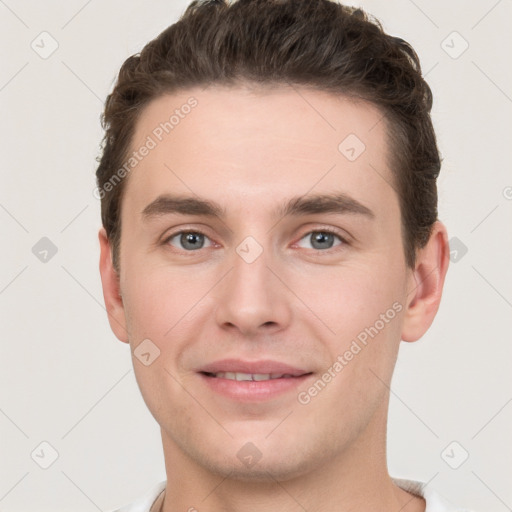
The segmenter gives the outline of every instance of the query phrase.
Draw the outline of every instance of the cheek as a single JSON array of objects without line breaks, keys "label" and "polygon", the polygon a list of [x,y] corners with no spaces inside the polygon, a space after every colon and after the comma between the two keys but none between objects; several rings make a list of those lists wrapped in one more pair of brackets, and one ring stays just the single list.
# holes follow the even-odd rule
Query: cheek
[{"label": "cheek", "polygon": [[193,404],[188,395],[183,392],[183,388],[179,383],[179,378],[173,368],[168,366],[165,354],[162,354],[147,367],[133,355],[133,365],[137,384],[146,406],[157,422],[161,425],[171,426],[171,430],[178,429],[189,424],[194,412]]},{"label": "cheek", "polygon": [[[389,315],[395,320],[397,307],[393,308],[395,302],[402,303],[405,284],[398,272],[394,272],[390,265],[387,266],[367,263],[344,268],[326,268],[324,276],[318,274],[313,278],[305,279],[301,276],[294,287],[298,296],[306,298],[306,303],[320,320],[328,327],[333,337],[347,341],[358,335],[360,331],[373,325],[379,320],[381,314],[385,314],[389,309]],[[399,322],[393,321],[393,325]]]},{"label": "cheek", "polygon": [[[139,271],[126,265],[126,270],[128,277],[124,292],[129,299],[125,305],[125,309],[135,375],[142,396],[148,408],[159,423],[163,421],[171,422],[175,421],[176,411],[183,407],[180,413],[183,418],[187,415],[186,404],[182,404],[179,398],[183,396],[183,389],[178,383],[182,378],[177,364],[186,345],[187,334],[197,328],[197,315],[200,309],[194,307],[204,293],[188,283],[186,278],[166,269],[153,269],[141,266]],[[148,358],[140,357],[143,346],[150,355],[150,364],[144,364]],[[170,402],[174,404],[172,417],[166,417],[171,413],[162,406]]]},{"label": "cheek", "polygon": [[329,346],[329,358],[323,373],[311,388],[302,390],[301,399],[305,401],[311,400],[312,408],[328,410],[332,416],[347,425],[366,425],[372,416],[386,399],[395,364],[399,346],[403,310],[399,301],[389,303],[380,299],[364,302],[356,301],[347,302],[345,309],[338,314],[338,327],[335,335],[324,339]]},{"label": "cheek", "polygon": [[[184,392],[173,378],[182,381],[182,360],[187,351],[194,350],[194,344],[205,337],[201,335],[207,301],[205,295],[213,286],[205,273],[191,273],[190,269],[181,270],[158,267],[150,267],[147,263],[138,267],[126,265],[128,279],[124,291],[129,300],[124,305],[135,374],[142,394],[147,405],[154,414],[159,405],[168,401],[170,397],[180,397]],[[145,366],[136,358],[143,339],[158,356],[150,366]]]},{"label": "cheek", "polygon": [[[401,329],[405,307],[404,302],[405,276],[400,277],[400,268],[389,261],[382,264],[375,262],[343,269],[338,273],[331,271],[330,276],[320,290],[316,289],[309,297],[311,308],[332,332],[325,331],[323,338],[328,349],[329,357],[326,365],[333,365],[338,361],[336,368],[331,368],[331,372],[336,376],[331,391],[337,390],[342,399],[335,398],[340,404],[349,402],[354,404],[363,403],[374,400],[376,406],[386,389],[382,381],[390,382],[399,346]],[[345,396],[347,388],[351,390],[350,396]]]},{"label": "cheek", "polygon": [[138,336],[153,337],[157,340],[164,340],[168,337],[194,314],[194,310],[209,287],[204,275],[196,272],[191,274],[190,269],[184,270],[179,270],[168,267],[152,267],[147,261],[132,265],[125,265],[127,278],[123,290],[129,299],[125,305],[127,320],[131,325],[133,334]]}]

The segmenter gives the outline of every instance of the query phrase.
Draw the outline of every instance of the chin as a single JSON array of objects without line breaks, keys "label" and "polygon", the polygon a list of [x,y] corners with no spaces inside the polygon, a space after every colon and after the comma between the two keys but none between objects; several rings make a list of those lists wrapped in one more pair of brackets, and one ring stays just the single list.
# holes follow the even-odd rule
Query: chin
[{"label": "chin", "polygon": [[242,482],[265,483],[274,483],[277,481],[285,481],[297,478],[308,473],[307,463],[298,466],[296,465],[292,466],[281,461],[274,464],[260,462],[254,466],[249,468],[245,467],[241,467],[238,462],[233,465],[217,464],[208,465],[208,469],[213,473],[229,479]]},{"label": "chin", "polygon": [[[196,453],[195,461],[212,473],[233,480],[258,483],[271,483],[277,481],[285,481],[300,477],[312,471],[323,464],[319,457],[310,456],[306,453],[291,450],[287,455],[286,450],[272,449],[272,456],[265,455],[265,449],[258,453],[252,444],[248,442],[243,444],[247,449],[235,450],[231,457],[224,454],[202,454]],[[253,460],[249,462],[244,462],[244,455],[246,454],[253,453]]]}]

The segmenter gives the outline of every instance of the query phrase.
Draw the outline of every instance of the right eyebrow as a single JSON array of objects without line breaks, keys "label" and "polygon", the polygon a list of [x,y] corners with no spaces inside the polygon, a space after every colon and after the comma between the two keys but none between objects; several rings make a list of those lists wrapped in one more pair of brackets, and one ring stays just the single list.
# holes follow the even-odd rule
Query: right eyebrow
[{"label": "right eyebrow", "polygon": [[152,218],[175,213],[185,215],[191,215],[213,217],[224,217],[226,212],[217,204],[204,199],[200,199],[193,197],[181,197],[168,194],[165,194],[158,197],[144,208],[142,212],[143,219],[147,221]]}]

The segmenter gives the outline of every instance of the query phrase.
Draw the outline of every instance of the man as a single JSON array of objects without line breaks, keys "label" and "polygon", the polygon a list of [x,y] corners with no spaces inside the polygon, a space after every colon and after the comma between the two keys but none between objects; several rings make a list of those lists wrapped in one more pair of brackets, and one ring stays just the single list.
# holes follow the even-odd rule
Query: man
[{"label": "man", "polygon": [[458,510],[419,481],[391,479],[386,465],[386,427],[390,385],[400,341],[414,342],[428,330],[438,310],[448,263],[447,232],[437,217],[436,179],[441,165],[430,115],[433,95],[421,75],[417,54],[405,41],[389,36],[363,12],[326,0],[240,0],[193,2],[180,19],[123,64],[113,92],[108,97],[104,114],[105,142],[97,175],[102,214],[100,273],[111,328],[119,340],[130,344],[136,378],[145,402],[161,428],[167,478],[123,511],[355,511],[434,512]]}]

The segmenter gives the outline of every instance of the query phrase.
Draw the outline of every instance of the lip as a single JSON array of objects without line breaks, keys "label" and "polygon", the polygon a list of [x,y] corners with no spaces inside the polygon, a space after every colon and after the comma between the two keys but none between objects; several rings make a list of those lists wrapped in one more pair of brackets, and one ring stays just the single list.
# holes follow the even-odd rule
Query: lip
[{"label": "lip", "polygon": [[[312,377],[313,373],[287,364],[269,360],[263,360],[251,362],[233,359],[225,359],[207,365],[198,370],[198,374],[202,381],[214,392],[235,401],[244,402],[261,402],[270,400],[280,395],[294,391],[308,379]],[[291,377],[279,378],[261,381],[239,381],[208,375],[218,372],[228,372],[258,374],[283,374],[292,375]]]},{"label": "lip", "polygon": [[271,360],[247,361],[236,359],[224,359],[206,365],[197,370],[200,372],[214,373],[223,372],[249,373],[252,374],[288,374],[294,377],[299,377],[310,372],[310,371],[302,369],[283,363]]}]

